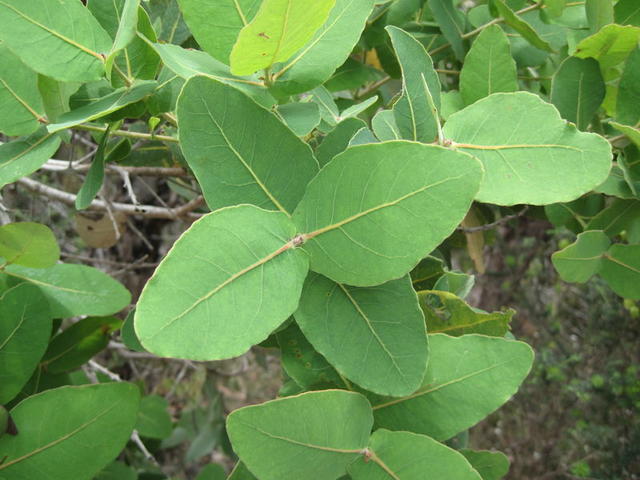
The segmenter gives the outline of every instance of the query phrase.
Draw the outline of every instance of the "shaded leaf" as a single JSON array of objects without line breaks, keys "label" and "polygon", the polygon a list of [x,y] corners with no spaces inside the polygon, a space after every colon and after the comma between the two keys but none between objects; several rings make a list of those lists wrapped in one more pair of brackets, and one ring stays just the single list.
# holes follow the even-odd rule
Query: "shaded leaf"
[{"label": "shaded leaf", "polygon": [[310,274],[306,280],[295,318],[308,340],[339,372],[365,389],[384,395],[400,396],[412,393],[420,386],[426,370],[428,349],[424,318],[408,276],[375,287],[361,288],[338,284],[320,275]]},{"label": "shaded leaf", "polygon": [[520,17],[502,0],[493,0],[495,6],[499,14],[504,20],[505,23],[516,31],[533,46],[543,51],[553,52],[553,49],[549,42],[545,41],[527,21]]},{"label": "shaded leaf", "polygon": [[479,335],[464,335],[458,338],[442,334],[430,335],[430,358],[422,389],[404,398],[377,398],[372,400],[375,422],[378,427],[396,430],[406,430],[430,436],[437,440],[445,440],[474,425],[503,404],[512,396],[529,373],[533,360],[533,351],[526,343]]},{"label": "shaded leaf", "polygon": [[[3,292],[0,298],[0,365],[0,404],[6,404],[16,396],[36,368],[47,347],[52,325],[48,307],[44,298],[36,288],[27,284],[21,284]],[[0,436],[7,430],[0,425]]]},{"label": "shaded leaf", "polygon": [[463,449],[459,451],[469,462],[475,470],[479,473],[483,480],[500,480],[509,472],[510,463],[506,455],[501,452],[481,450],[477,451],[467,449]]},{"label": "shaded leaf", "polygon": [[[337,282],[357,286],[377,285],[404,275],[449,235],[465,216],[482,175],[480,167],[474,158],[436,146],[402,141],[353,146],[332,160],[310,183],[302,200],[293,215],[294,221],[303,234],[304,249],[310,256],[311,269]],[[448,198],[444,204],[440,198]]]},{"label": "shaded leaf", "polygon": [[119,461],[115,461],[110,464],[96,475],[93,480],[137,480],[138,478],[137,472],[131,467]]},{"label": "shaded leaf", "polygon": [[640,86],[638,80],[640,77],[640,48],[636,48],[631,53],[626,61],[619,85],[616,104],[616,120],[620,123],[634,126],[640,122]]},{"label": "shaded leaf", "polygon": [[293,102],[278,106],[277,112],[287,126],[298,136],[304,136],[310,133],[320,122],[320,114],[318,105],[311,102]]},{"label": "shaded leaf", "polygon": [[563,249],[552,254],[552,262],[563,280],[570,282],[584,283],[600,270],[604,253],[607,251],[611,243],[607,235],[603,232],[599,230],[590,230],[579,234],[575,242]]},{"label": "shaded leaf", "polygon": [[89,170],[81,187],[77,194],[75,201],[75,206],[77,210],[82,210],[88,208],[102,187],[104,178],[105,162],[105,152],[111,126],[108,126],[99,143],[94,157]]},{"label": "shaded leaf", "polygon": [[600,271],[601,276],[618,295],[634,300],[640,300],[640,245],[627,245],[617,244],[611,246],[604,258]]},{"label": "shaded leaf", "polygon": [[140,406],[138,414],[138,419],[136,423],[135,428],[141,436],[148,438],[159,439],[168,438],[171,434],[173,425],[168,410],[169,405],[166,399],[157,395],[149,395],[143,397],[140,402]]},{"label": "shaded leaf", "polygon": [[348,147],[350,139],[362,128],[366,126],[365,122],[357,118],[349,118],[342,121],[333,128],[325,137],[320,145],[316,150],[315,155],[321,168],[328,163],[338,154],[342,152]]},{"label": "shaded leaf", "polygon": [[[40,477],[43,471],[51,478],[91,478],[113,460],[126,444],[135,424],[139,400],[138,388],[132,384],[122,383],[109,383],[76,387],[66,386],[29,397],[11,410],[11,415],[20,433],[15,436],[3,436],[0,440],[0,449],[6,457],[4,463],[0,464],[0,476],[14,480],[32,480]],[[64,412],[64,414],[43,414],[43,412]]]},{"label": "shaded leaf", "polygon": [[381,110],[372,118],[372,128],[375,134],[380,141],[398,140],[402,138],[400,131],[396,122],[394,110]]},{"label": "shaded leaf", "polygon": [[626,200],[620,199],[614,199],[614,201],[592,218],[586,226],[585,230],[601,230],[610,237],[613,237],[628,227],[631,222],[640,216],[640,201],[633,199]]},{"label": "shaded leaf", "polygon": [[143,290],[137,305],[134,325],[139,340],[146,349],[160,356],[208,360],[230,358],[241,354],[264,339],[295,311],[308,267],[306,255],[290,241],[296,234],[295,228],[287,216],[279,212],[270,212],[248,204],[218,210],[203,217],[192,225],[173,246]]},{"label": "shaded leaf", "polygon": [[139,352],[144,352],[146,351],[139,341],[136,335],[134,328],[134,323],[135,309],[132,309],[127,315],[122,325],[121,330],[121,335],[123,343],[131,350]]},{"label": "shaded leaf", "polygon": [[614,23],[614,4],[609,0],[585,0],[585,8],[588,21],[592,32],[598,32],[603,26]]},{"label": "shaded leaf", "polygon": [[465,49],[462,36],[464,33],[466,20],[462,12],[456,8],[451,0],[428,0],[428,4],[438,25],[441,30],[443,35],[450,44],[458,60],[462,60],[465,55]]},{"label": "shaded leaf", "polygon": [[313,478],[317,480],[333,480],[345,473],[346,466],[361,454],[362,449],[366,447],[372,423],[371,408],[366,399],[358,393],[336,390],[312,392],[270,401],[260,405],[245,407],[234,411],[227,418],[227,431],[235,452],[251,471],[262,480],[297,480],[301,478]]},{"label": "shaded leaf", "polygon": [[575,127],[563,121],[555,108],[529,92],[493,94],[451,116],[444,127],[445,137],[453,141],[454,148],[474,155],[484,164],[485,176],[476,200],[501,205],[529,204],[538,205],[570,201],[595,188],[605,180],[611,168],[611,148],[608,141],[596,134],[578,132]]},{"label": "shaded leaf", "polygon": [[640,7],[636,0],[619,0],[614,7],[614,15],[615,23],[622,25],[629,25],[640,26]]}]

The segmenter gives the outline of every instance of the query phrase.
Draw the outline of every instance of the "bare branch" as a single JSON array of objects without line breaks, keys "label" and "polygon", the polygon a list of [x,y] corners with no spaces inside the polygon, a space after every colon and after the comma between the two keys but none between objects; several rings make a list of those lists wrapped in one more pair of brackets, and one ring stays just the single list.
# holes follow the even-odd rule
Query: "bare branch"
[{"label": "bare branch", "polygon": [[491,223],[473,227],[458,227],[457,230],[466,233],[471,233],[490,230],[500,225],[522,216],[528,211],[529,207],[527,204],[522,210],[515,214],[506,216],[499,219]]},{"label": "bare branch", "polygon": [[[126,172],[131,175],[170,177],[180,177],[190,175],[183,168],[177,167],[154,167],[142,166],[140,167],[126,166],[106,165],[105,169],[106,173],[115,174],[122,172]],[[70,170],[78,172],[89,171],[90,164],[79,163],[82,159],[76,162],[71,163],[65,160],[49,159],[40,169],[47,171],[62,172]]]}]

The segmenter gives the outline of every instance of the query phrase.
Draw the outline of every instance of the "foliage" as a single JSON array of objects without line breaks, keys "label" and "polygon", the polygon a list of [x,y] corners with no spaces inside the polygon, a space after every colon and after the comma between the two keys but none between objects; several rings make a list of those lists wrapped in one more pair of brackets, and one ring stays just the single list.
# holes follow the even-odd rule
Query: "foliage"
[{"label": "foliage", "polygon": [[[554,254],[552,260],[563,280],[582,283],[597,275],[619,296],[640,300],[640,19],[626,1],[544,2],[423,0],[325,0],[309,3],[302,0],[88,0],[0,0],[0,150],[0,185],[14,184],[84,211],[101,210],[117,241],[127,217],[196,220],[181,234],[148,280],[124,323],[119,316],[132,302],[126,287],[95,267],[60,262],[61,251],[50,228],[30,221],[0,226],[0,403],[0,478],[37,478],[43,470],[51,478],[137,478],[136,461],[111,463],[131,438],[147,459],[144,470],[159,470],[139,436],[168,448],[187,436],[195,437],[187,457],[198,460],[218,442],[240,458],[230,478],[405,479],[499,479],[509,470],[503,454],[465,449],[465,432],[503,405],[514,395],[533,367],[533,350],[508,332],[515,311],[483,312],[465,302],[474,277],[453,270],[454,257],[466,249],[481,274],[487,231],[524,214],[544,215],[559,229],[569,229],[577,240]],[[241,356],[258,344],[281,350],[284,383],[277,399],[233,411],[224,425],[214,422],[221,406],[194,412],[195,424],[172,425],[166,398],[148,395],[92,360],[120,329],[125,345],[139,354],[209,362]],[[130,181],[136,173],[165,177],[182,206],[140,205]],[[40,172],[63,170],[87,172],[74,194],[50,186]],[[121,174],[131,204],[108,199],[109,172]],[[73,148],[78,137],[94,149],[75,163]],[[220,467],[203,469],[198,478],[220,478]],[[67,153],[67,163],[50,158]]]}]

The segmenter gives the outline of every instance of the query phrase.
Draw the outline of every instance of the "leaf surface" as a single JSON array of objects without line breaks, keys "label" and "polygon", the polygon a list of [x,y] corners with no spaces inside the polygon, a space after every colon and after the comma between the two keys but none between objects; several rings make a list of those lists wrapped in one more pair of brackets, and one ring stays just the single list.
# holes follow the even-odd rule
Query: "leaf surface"
[{"label": "leaf surface", "polygon": [[616,103],[616,120],[623,124],[635,126],[640,122],[640,85],[638,81],[640,77],[640,48],[636,48],[631,53],[626,61],[619,85]]},{"label": "leaf surface", "polygon": [[543,51],[553,52],[552,46],[538,34],[538,33],[529,23],[519,16],[502,0],[494,0],[494,4],[500,16],[504,19],[505,23],[516,31],[533,46]]},{"label": "leaf surface", "polygon": [[126,445],[135,423],[139,404],[139,390],[135,385],[124,383],[108,383],[75,387],[67,386],[51,390],[29,397],[11,410],[11,415],[20,434],[14,436],[5,435],[0,440],[0,450],[6,457],[0,468],[0,477],[15,480],[31,480],[42,477],[42,472],[47,472],[48,478],[67,478],[90,479],[114,459]]},{"label": "leaf surface", "polygon": [[484,450],[478,451],[467,449],[458,450],[469,462],[475,470],[479,473],[483,480],[501,480],[509,471],[510,463],[506,455],[501,452]]},{"label": "leaf surface", "polygon": [[203,217],[192,225],[173,246],[145,287],[137,304],[134,327],[141,344],[149,351],[161,356],[207,360],[230,358],[240,355],[264,339],[293,313],[296,308],[308,266],[308,261],[302,249],[294,248],[292,240],[297,232],[288,217],[280,212],[267,211],[251,205],[242,205],[218,210]]},{"label": "leaf surface", "polygon": [[60,251],[53,232],[45,225],[32,222],[18,222],[8,224],[0,227],[0,257],[4,257],[7,262],[33,268],[45,268],[53,266],[60,259]]},{"label": "leaf surface", "polygon": [[640,300],[640,244],[629,245],[617,244],[611,246],[604,258],[600,271],[601,276],[618,295],[634,300]]},{"label": "leaf surface", "polygon": [[378,427],[396,430],[406,430],[430,436],[437,440],[445,440],[474,425],[503,404],[512,396],[529,373],[533,360],[533,351],[526,343],[479,335],[464,335],[458,338],[442,334],[430,335],[430,358],[423,386],[414,394],[401,398],[374,399],[373,404],[375,422]]},{"label": "leaf surface", "polygon": [[97,80],[104,74],[104,57],[111,47],[113,41],[87,9],[79,2],[64,0],[0,0],[0,38],[24,63],[37,72],[62,81],[76,81],[87,82]]},{"label": "leaf surface", "polygon": [[611,148],[608,141],[596,134],[578,132],[574,126],[563,121],[555,108],[535,95],[525,92],[493,94],[451,116],[444,127],[445,137],[453,141],[453,147],[476,156],[484,164],[485,176],[476,200],[501,205],[529,204],[538,205],[571,201],[601,184],[607,177],[611,168]]},{"label": "leaf surface", "polygon": [[20,178],[29,174],[35,171],[43,165],[57,150],[61,141],[57,135],[47,133],[44,127],[41,130],[26,138],[19,139],[6,143],[0,145],[0,187],[16,181]]},{"label": "leaf surface", "polygon": [[637,46],[640,36],[640,28],[633,26],[624,26],[613,24],[604,27],[597,33],[582,40],[576,47],[574,55],[579,58],[593,58],[598,61],[603,71],[615,66],[624,61]]},{"label": "leaf surface", "polygon": [[441,30],[443,35],[451,45],[457,59],[462,60],[465,55],[465,48],[462,36],[464,33],[466,20],[462,12],[455,7],[453,2],[449,0],[428,0],[428,4],[438,25]]},{"label": "leaf surface", "polygon": [[320,145],[316,150],[315,155],[321,168],[328,163],[337,155],[342,152],[348,147],[350,139],[362,128],[366,126],[365,122],[357,118],[348,118],[337,124],[325,137]]},{"label": "leaf surface", "polygon": [[333,159],[310,183],[302,200],[294,213],[293,218],[300,232],[304,232],[304,250],[309,253],[311,269],[328,277],[337,282],[357,286],[373,286],[403,276],[448,236],[465,216],[482,175],[480,165],[471,157],[436,146],[402,141],[353,146]]},{"label": "leaf surface", "polygon": [[408,276],[373,287],[352,287],[334,282],[318,274],[310,274],[306,281],[295,318],[307,338],[321,354],[345,376],[367,390],[384,395],[401,396],[411,394],[420,386],[426,371],[428,348],[424,317],[418,305],[417,297]]},{"label": "leaf surface", "polygon": [[603,256],[608,249],[611,243],[608,236],[602,231],[598,230],[591,230],[580,233],[574,243],[557,252],[552,255],[552,261],[555,267],[562,279],[568,282],[574,282],[583,283],[589,280],[592,276],[598,272],[603,262]]},{"label": "leaf surface", "polygon": [[345,473],[346,466],[356,458],[367,445],[372,424],[371,407],[365,398],[357,393],[340,390],[305,393],[294,397],[287,397],[236,410],[227,417],[227,431],[235,452],[253,473],[262,480],[297,480],[301,478],[312,478],[318,480],[333,480]]}]

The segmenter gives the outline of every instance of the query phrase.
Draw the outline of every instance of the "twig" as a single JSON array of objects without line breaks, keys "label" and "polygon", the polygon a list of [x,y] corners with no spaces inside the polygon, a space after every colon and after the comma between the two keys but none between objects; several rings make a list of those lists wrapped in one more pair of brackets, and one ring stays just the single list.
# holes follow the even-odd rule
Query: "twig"
[{"label": "twig", "polygon": [[[162,141],[172,143],[179,143],[178,139],[174,137],[162,135],[158,135],[151,133],[134,132],[125,130],[113,130],[109,132],[112,135],[129,138],[143,139],[153,141]],[[81,125],[73,126],[73,128],[82,130],[100,132],[106,132],[106,127],[101,127],[93,125]]]},{"label": "twig", "polygon": [[135,443],[138,448],[143,454],[146,460],[153,464],[162,470],[161,466],[155,457],[151,454],[142,441],[137,430],[133,430],[130,439]]},{"label": "twig", "polygon": [[123,381],[121,377],[117,374],[113,372],[91,359],[87,362],[91,368],[107,376],[113,381],[119,382]]},{"label": "twig", "polygon": [[[139,215],[150,218],[176,219],[181,217],[198,218],[201,216],[192,212],[203,204],[204,200],[202,196],[199,196],[179,207],[173,209],[149,205],[135,205],[120,203],[111,203],[110,208],[114,211],[122,212],[127,215]],[[76,195],[53,188],[27,177],[23,177],[16,182],[34,192],[69,205],[75,205]],[[99,200],[95,200],[89,205],[88,209],[99,210],[109,210],[106,202]]]},{"label": "twig", "polygon": [[[180,177],[190,175],[182,167],[158,167],[142,166],[138,167],[132,166],[106,165],[105,169],[106,173],[115,174],[119,174],[125,172],[131,175],[169,177]],[[90,164],[79,163],[84,159],[71,163],[69,161],[54,159],[50,159],[40,168],[45,171],[62,172],[70,170],[79,172],[83,172],[90,169]],[[90,158],[90,156],[85,157]]]},{"label": "twig", "polygon": [[511,220],[518,218],[522,216],[526,213],[530,206],[526,205],[522,210],[515,214],[509,215],[501,218],[491,223],[478,226],[474,227],[459,227],[456,229],[465,233],[471,233],[490,230],[500,225],[508,222]]}]

